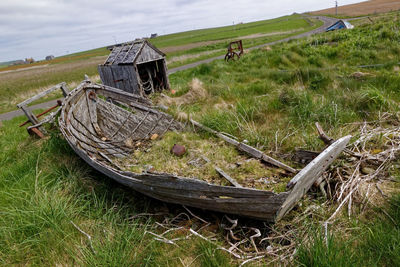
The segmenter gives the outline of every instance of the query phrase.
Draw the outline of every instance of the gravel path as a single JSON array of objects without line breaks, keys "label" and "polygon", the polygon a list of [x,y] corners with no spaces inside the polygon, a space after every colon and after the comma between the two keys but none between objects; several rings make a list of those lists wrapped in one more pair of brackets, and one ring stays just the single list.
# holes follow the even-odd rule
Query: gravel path
[{"label": "gravel path", "polygon": [[[276,41],[252,47],[247,50],[252,50],[279,43],[286,42],[292,40],[310,36],[314,34],[325,32],[325,29],[337,21],[337,19],[329,17],[319,16],[310,16],[312,17],[321,20],[324,24],[320,27],[311,31],[300,34],[283,39]],[[168,74],[172,74],[176,72],[193,68],[202,64],[211,62],[219,59],[223,59],[225,55],[215,57],[206,59],[182,66],[174,68],[168,70]],[[23,113],[20,109],[6,113],[0,114],[0,121],[9,120],[15,117],[23,115]],[[40,109],[44,109],[49,108],[55,105],[57,100],[53,100],[51,101],[31,106],[30,107],[31,110]]]}]

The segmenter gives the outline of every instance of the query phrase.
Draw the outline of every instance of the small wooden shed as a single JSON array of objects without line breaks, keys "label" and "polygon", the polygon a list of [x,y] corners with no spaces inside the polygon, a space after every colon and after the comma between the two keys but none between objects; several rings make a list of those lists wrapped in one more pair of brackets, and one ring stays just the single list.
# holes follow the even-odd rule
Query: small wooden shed
[{"label": "small wooden shed", "polygon": [[98,66],[98,70],[103,84],[120,89],[129,93],[145,96],[154,92],[170,88],[168,79],[166,62],[164,53],[159,50],[146,40],[141,40],[128,43],[120,44],[110,48],[111,52],[104,64]]}]

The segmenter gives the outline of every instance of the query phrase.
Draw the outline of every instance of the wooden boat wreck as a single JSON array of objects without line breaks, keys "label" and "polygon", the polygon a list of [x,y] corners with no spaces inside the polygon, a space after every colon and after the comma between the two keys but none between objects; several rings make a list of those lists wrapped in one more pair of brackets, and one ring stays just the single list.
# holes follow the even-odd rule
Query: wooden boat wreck
[{"label": "wooden boat wreck", "polygon": [[[122,170],[114,164],[113,157],[126,157],[132,149],[125,145],[124,140],[131,137],[135,140],[149,140],[151,135],[157,134],[161,136],[170,131],[181,131],[183,126],[171,116],[152,107],[147,99],[132,95],[114,88],[85,81],[67,95],[64,101],[59,119],[59,126],[62,133],[72,148],[84,161],[97,170],[120,183],[153,198],[170,203],[180,204],[203,209],[249,217],[272,222],[279,220],[292,209],[322,173],[341,152],[349,141],[350,136],[343,137],[332,144],[303,169],[296,174],[289,183],[287,192],[278,193],[251,188],[215,185],[198,179],[180,177],[176,175],[167,173],[136,173]],[[234,141],[237,148],[267,162],[270,158],[261,152],[245,144]],[[220,137],[229,141],[229,137],[220,134]]]}]

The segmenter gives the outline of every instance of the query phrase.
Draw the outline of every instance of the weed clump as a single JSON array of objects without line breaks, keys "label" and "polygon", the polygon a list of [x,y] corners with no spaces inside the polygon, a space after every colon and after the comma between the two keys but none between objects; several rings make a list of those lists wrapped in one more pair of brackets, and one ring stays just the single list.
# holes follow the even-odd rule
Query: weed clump
[{"label": "weed clump", "polygon": [[208,92],[204,89],[203,82],[196,78],[195,78],[190,82],[189,87],[189,91],[185,94],[181,96],[177,97],[172,97],[164,96],[164,97],[161,101],[161,103],[165,105],[169,105],[173,104],[179,106],[179,105],[190,104],[198,101],[205,100],[208,96]]}]

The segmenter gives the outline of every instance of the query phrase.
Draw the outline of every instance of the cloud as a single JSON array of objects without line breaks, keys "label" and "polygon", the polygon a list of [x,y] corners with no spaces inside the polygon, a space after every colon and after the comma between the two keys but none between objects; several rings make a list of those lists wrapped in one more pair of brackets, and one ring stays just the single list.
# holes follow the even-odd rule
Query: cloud
[{"label": "cloud", "polygon": [[[227,25],[241,21],[245,22],[271,18],[298,12],[320,9],[332,6],[332,0],[307,0],[295,2],[287,0],[276,1],[258,0],[232,0],[228,1],[202,0],[122,0],[116,1],[102,0],[0,0],[0,61],[4,61],[34,56],[35,59],[42,59],[47,55],[52,54],[58,56],[70,52],[75,52],[100,47],[114,43],[115,38],[118,42],[133,40],[138,37],[148,36],[152,33],[164,34],[195,29]],[[344,4],[358,2],[357,0],[349,0],[340,2]]]}]

